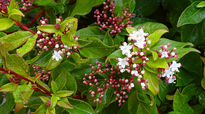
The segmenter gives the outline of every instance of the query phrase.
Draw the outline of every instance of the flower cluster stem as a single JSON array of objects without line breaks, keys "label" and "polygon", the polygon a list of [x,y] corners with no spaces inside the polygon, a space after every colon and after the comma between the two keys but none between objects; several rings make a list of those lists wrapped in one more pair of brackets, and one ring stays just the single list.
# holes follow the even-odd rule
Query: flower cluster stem
[{"label": "flower cluster stem", "polygon": [[31,80],[21,75],[16,73],[16,72],[10,70],[6,70],[2,68],[0,68],[0,71],[2,71],[2,73],[6,74],[10,74],[14,75],[19,78],[31,83],[32,84],[37,86],[35,87],[39,87],[37,88],[32,88],[36,91],[38,91],[47,95],[51,96],[51,92],[50,92],[46,89],[40,85],[38,83]]}]

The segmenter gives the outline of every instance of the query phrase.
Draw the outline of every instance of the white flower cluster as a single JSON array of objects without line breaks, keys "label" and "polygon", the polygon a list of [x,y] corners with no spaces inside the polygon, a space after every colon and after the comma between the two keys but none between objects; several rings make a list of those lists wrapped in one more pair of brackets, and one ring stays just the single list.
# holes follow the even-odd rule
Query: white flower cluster
[{"label": "white flower cluster", "polygon": [[176,77],[174,76],[175,72],[179,72],[178,68],[182,67],[181,66],[181,64],[176,62],[177,61],[172,61],[172,63],[169,67],[169,69],[165,69],[164,74],[163,72],[162,77],[165,77],[166,78],[166,82],[169,83],[175,83]]},{"label": "white flower cluster", "polygon": [[[142,28],[137,31],[133,31],[133,33],[131,34],[129,34],[128,40],[131,41],[131,40],[135,42],[134,45],[138,47],[139,48],[143,49],[145,47],[146,43],[145,37],[149,35],[148,33],[144,33],[144,31]],[[151,43],[149,40],[148,43]]]}]

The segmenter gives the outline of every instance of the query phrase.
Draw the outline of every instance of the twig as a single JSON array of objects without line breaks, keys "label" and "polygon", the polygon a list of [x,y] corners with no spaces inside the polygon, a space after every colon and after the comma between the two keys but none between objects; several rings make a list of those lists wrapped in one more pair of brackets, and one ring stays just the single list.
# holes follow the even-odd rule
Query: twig
[{"label": "twig", "polygon": [[[51,92],[50,92],[46,89],[40,85],[36,82],[32,81],[25,77],[19,74],[18,74],[15,72],[11,70],[6,70],[2,68],[0,68],[0,71],[2,71],[2,73],[8,74],[12,74],[19,78],[31,83],[31,84],[35,84],[38,88],[34,88],[36,89],[32,88],[36,91],[39,91],[40,92],[48,95],[51,96]],[[44,91],[41,91],[42,90]]]}]

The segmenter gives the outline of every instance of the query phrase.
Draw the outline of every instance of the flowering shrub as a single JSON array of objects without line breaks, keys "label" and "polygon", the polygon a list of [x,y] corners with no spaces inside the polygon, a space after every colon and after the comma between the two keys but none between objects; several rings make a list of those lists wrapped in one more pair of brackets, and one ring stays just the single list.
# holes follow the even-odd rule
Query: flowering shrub
[{"label": "flowering shrub", "polygon": [[41,114],[56,114],[65,113],[90,114],[101,113],[99,114],[116,113],[159,114],[163,113],[184,114],[200,114],[204,113],[205,105],[205,79],[203,75],[204,51],[204,9],[204,1],[183,0],[181,1],[157,0],[142,1],[140,0],[36,0],[0,0],[0,102],[0,110],[2,113]]}]

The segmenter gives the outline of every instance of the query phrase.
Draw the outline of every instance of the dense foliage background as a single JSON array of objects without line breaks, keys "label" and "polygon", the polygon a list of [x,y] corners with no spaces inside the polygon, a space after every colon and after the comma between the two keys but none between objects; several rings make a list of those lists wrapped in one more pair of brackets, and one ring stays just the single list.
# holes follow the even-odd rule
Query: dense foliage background
[{"label": "dense foliage background", "polygon": [[[132,20],[132,27],[139,29],[141,25],[147,33],[151,34],[160,29],[167,30],[162,37],[170,40],[171,45],[179,47],[178,53],[181,58],[179,61],[182,65],[180,72],[176,74],[177,78],[176,83],[167,83],[162,79],[156,82],[152,77],[148,82],[159,85],[159,89],[150,89],[142,90],[140,86],[136,84],[135,88],[129,93],[129,98],[119,107],[111,90],[106,90],[103,97],[102,103],[94,103],[88,91],[92,88],[82,83],[86,73],[91,73],[92,69],[89,65],[99,61],[105,63],[105,59],[113,64],[117,63],[108,60],[119,55],[109,56],[116,50],[118,50],[122,42],[127,41],[128,34],[125,26],[120,33],[114,34],[110,33],[111,29],[100,30],[99,25],[94,24],[96,21],[95,13],[96,9],[103,11],[103,3],[107,0],[35,0],[31,1],[32,5],[26,9],[22,8],[21,0],[15,0],[19,3],[19,7],[15,6],[15,1],[11,0],[13,5],[5,7],[3,3],[11,2],[9,1],[0,0],[0,32],[0,68],[2,68],[0,72],[0,103],[0,112],[5,114],[9,113],[22,114],[33,112],[38,114],[51,113],[91,114],[95,113],[106,114],[123,114],[127,113],[134,114],[134,113],[141,114],[163,114],[167,113],[172,114],[201,114],[205,113],[205,76],[204,72],[205,54],[205,1],[201,0],[115,0],[115,7],[114,14],[121,17],[124,13],[122,8],[129,8],[129,13],[134,13]],[[47,23],[57,26],[55,20],[61,16],[65,23],[72,22],[72,27],[69,34],[72,38],[64,38],[63,43],[70,46],[77,45],[72,36],[80,37],[78,41],[80,47],[67,58],[63,56],[64,59],[57,61],[53,61],[52,57],[53,49],[46,51],[39,48],[35,43],[38,38],[36,34],[39,29],[45,32],[53,32],[53,26],[41,26],[42,17],[49,19]],[[40,81],[39,75],[35,75],[33,65],[38,67],[48,73],[48,80]],[[15,77],[15,73],[23,75],[28,75],[33,78],[26,77],[28,80],[23,79],[17,85],[9,82],[16,82]],[[38,84],[48,90],[42,92],[43,88],[39,89],[41,92],[38,91]],[[7,14],[4,12],[9,10],[13,10]],[[31,88],[37,88],[34,92]],[[30,0],[23,0],[25,3]],[[66,26],[66,24],[61,24],[61,26]],[[57,100],[62,102],[57,104]],[[29,39],[27,38],[32,35]],[[9,84],[5,86],[2,85]]]}]

